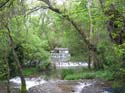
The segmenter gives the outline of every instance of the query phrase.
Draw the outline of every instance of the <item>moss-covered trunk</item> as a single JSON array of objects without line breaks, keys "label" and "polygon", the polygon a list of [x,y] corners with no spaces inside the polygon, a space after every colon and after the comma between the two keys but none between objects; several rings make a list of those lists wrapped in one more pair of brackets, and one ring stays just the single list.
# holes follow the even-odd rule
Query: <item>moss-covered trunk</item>
[{"label": "moss-covered trunk", "polygon": [[20,63],[18,56],[14,48],[14,45],[12,37],[10,33],[10,30],[8,26],[6,26],[7,31],[8,33],[7,32],[8,37],[8,41],[11,49],[12,49],[12,52],[14,56],[14,59],[16,63],[18,70],[21,81],[21,93],[26,93],[26,84],[25,80],[22,69]]}]

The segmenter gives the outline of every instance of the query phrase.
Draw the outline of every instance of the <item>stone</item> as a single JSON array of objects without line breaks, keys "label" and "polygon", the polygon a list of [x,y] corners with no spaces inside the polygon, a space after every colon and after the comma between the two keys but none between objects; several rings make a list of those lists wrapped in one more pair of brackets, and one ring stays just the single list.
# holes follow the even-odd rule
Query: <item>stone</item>
[{"label": "stone", "polygon": [[63,92],[56,84],[50,83],[46,83],[44,84],[35,86],[30,88],[28,92],[29,93],[63,93]]}]

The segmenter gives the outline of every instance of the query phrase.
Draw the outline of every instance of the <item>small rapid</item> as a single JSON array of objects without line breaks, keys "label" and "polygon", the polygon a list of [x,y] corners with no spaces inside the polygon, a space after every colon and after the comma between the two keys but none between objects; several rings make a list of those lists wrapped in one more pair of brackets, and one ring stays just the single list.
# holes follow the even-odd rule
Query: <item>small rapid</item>
[{"label": "small rapid", "polygon": [[[26,84],[26,88],[28,92],[28,93],[110,93],[106,91],[101,92],[100,91],[100,90],[102,91],[102,87],[97,88],[99,87],[96,85],[94,84],[96,84],[96,80],[62,80],[56,77],[56,78],[52,76],[53,77],[51,77],[47,80],[45,80],[44,74],[43,76],[30,78],[30,77],[25,78]],[[87,63],[83,62],[57,62],[56,64],[55,62],[56,68],[60,68],[56,70],[60,71],[59,70],[59,69],[68,68],[78,69],[78,67],[87,67],[88,65]],[[12,88],[20,89],[21,87],[21,82],[20,77],[17,76],[17,77],[10,79],[10,84]],[[20,92],[15,92],[18,93]],[[98,79],[97,81],[99,81]],[[53,76],[53,73],[52,74]],[[100,85],[100,82],[99,83]]]},{"label": "small rapid", "polygon": [[75,86],[75,93],[82,93],[82,89],[91,85],[92,85],[92,83],[84,82],[79,82],[79,84]]},{"label": "small rapid", "polygon": [[[40,77],[37,78],[25,78],[26,83],[26,87],[28,91],[29,89],[30,88],[34,86],[46,83],[48,82]],[[21,88],[21,82],[20,77],[17,77],[10,79],[10,84],[11,84],[13,88]]]},{"label": "small rapid", "polygon": [[[41,77],[38,77],[34,78],[25,78],[27,91],[29,91],[29,89],[30,89],[37,86],[41,86],[45,84],[48,85],[48,83],[52,84],[54,84],[49,86],[57,85],[58,87],[58,84],[63,85],[65,86],[63,87],[68,86],[73,86],[71,90],[74,90],[74,92],[70,91],[68,92],[75,93],[81,93],[82,89],[88,86],[92,85],[92,83],[85,82],[79,81],[75,81],[61,80],[51,80],[47,81],[41,78]],[[13,88],[17,88],[20,89],[21,87],[21,81],[19,77],[15,77],[15,78],[10,79],[10,83]]]},{"label": "small rapid", "polygon": [[[104,90],[103,91],[103,87],[100,87],[97,85],[102,83],[100,81],[92,80],[75,80],[77,81],[69,80],[51,80],[51,79],[47,81],[40,77],[36,77],[34,78],[25,78],[26,82],[27,89],[28,93],[38,93],[38,91],[40,91],[39,93],[112,93]],[[14,77],[16,78],[10,79],[11,86],[14,88],[20,89],[21,85],[21,82],[19,77]],[[17,91],[16,93],[18,93]],[[61,92],[58,92],[59,91]]]}]

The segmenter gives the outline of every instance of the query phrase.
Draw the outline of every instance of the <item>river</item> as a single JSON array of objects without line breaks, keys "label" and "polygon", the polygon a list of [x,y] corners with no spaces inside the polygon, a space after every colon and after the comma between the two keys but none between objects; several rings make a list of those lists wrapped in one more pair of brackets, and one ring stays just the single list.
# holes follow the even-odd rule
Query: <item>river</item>
[{"label": "river", "polygon": [[[105,82],[98,79],[92,79],[86,80],[88,79],[80,80],[62,80],[58,78],[50,78],[46,80],[46,79],[41,76],[39,77],[31,77],[33,78],[29,77],[25,78],[26,82],[27,88],[28,93],[56,93],[56,92],[56,91],[60,91],[61,92],[57,92],[58,93],[112,93],[110,92],[105,90],[104,88],[108,87],[106,85],[105,87]],[[17,77],[10,79],[10,84],[12,93],[19,93],[19,91],[21,84],[20,78],[17,75]],[[86,63],[64,63],[62,64],[56,64],[57,68],[61,68],[74,67],[74,68],[77,67],[81,66],[83,67],[87,66]],[[1,86],[0,91],[0,93],[6,93],[6,88],[2,88]],[[42,91],[46,90],[48,91],[43,92]],[[36,90],[36,92],[32,92],[35,90]]]},{"label": "river", "polygon": [[[92,81],[92,79],[90,80],[84,79],[86,80],[58,80],[60,79],[56,80],[58,79],[54,80],[53,79],[49,80],[45,80],[39,77],[35,77],[37,78],[25,78],[27,87],[27,91],[28,90],[33,87],[38,85],[42,85],[48,83],[50,84],[50,87],[54,85],[54,84],[58,86],[56,87],[59,88],[64,91],[62,92],[65,93],[111,93],[107,91],[104,91],[102,86],[104,83],[104,82],[97,80],[93,79]],[[21,82],[20,83],[20,78],[18,77],[14,77],[16,78],[10,79],[11,85],[13,88],[20,88]]]}]

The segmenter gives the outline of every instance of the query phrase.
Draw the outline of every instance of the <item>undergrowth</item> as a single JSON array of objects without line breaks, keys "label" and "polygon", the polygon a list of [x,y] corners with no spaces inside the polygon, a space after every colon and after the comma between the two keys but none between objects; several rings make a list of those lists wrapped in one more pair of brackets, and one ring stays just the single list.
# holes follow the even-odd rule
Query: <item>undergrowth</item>
[{"label": "undergrowth", "polygon": [[61,73],[62,78],[66,80],[72,80],[87,79],[93,79],[98,78],[106,80],[113,80],[114,78],[113,77],[113,73],[107,70],[93,71],[91,69],[91,71],[87,69],[78,70],[70,69],[63,69]]}]

